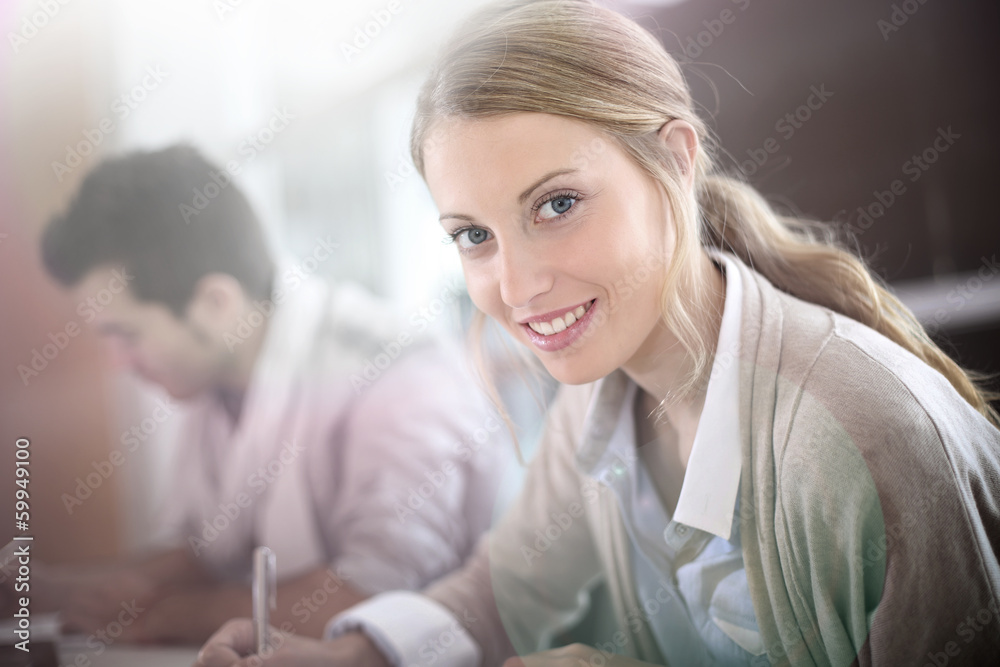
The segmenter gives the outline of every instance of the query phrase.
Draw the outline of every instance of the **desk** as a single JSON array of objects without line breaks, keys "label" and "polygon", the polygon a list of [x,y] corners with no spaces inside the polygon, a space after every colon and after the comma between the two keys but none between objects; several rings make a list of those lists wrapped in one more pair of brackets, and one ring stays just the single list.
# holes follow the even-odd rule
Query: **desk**
[{"label": "desk", "polygon": [[[191,646],[182,647],[148,646],[121,644],[104,644],[82,635],[60,635],[58,617],[54,614],[40,614],[33,617],[31,641],[38,647],[47,642],[58,645],[59,661],[63,667],[191,667],[196,660],[199,647]],[[15,643],[14,624],[8,621],[0,624],[0,644],[11,646]],[[0,666],[6,664],[0,655]]]},{"label": "desk", "polygon": [[[190,667],[198,657],[198,646],[141,646],[134,644],[116,644],[106,645],[91,638],[89,644],[86,635],[60,635],[58,615],[53,614],[39,614],[34,617],[31,629],[31,640],[36,646],[46,642],[55,643],[59,648],[59,663],[65,667],[156,667]],[[17,639],[14,635],[14,623],[7,621],[0,624],[0,645],[12,646]],[[0,655],[0,665],[4,664],[4,658]]]},{"label": "desk", "polygon": [[87,648],[85,644],[79,644],[72,642],[62,642],[59,649],[61,665],[68,667],[191,667],[197,657],[198,649],[194,647],[166,647],[110,646],[99,655],[95,655],[95,651]]}]

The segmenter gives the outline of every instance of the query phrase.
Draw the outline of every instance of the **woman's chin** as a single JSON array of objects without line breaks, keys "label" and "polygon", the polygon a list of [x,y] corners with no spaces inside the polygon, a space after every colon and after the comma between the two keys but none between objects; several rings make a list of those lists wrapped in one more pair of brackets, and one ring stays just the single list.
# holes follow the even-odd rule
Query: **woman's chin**
[{"label": "woman's chin", "polygon": [[615,369],[611,367],[598,366],[591,363],[574,363],[566,361],[555,363],[551,362],[547,363],[542,358],[542,363],[551,376],[561,384],[580,385],[591,383],[601,379],[609,374]]}]

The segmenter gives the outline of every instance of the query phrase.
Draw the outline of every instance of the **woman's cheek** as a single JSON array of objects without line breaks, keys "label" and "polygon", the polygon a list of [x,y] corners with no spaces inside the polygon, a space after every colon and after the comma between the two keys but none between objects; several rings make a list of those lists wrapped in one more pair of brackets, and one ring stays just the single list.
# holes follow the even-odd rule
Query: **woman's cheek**
[{"label": "woman's cheek", "polygon": [[467,290],[471,300],[478,310],[495,319],[500,319],[500,314],[498,310],[500,303],[499,286],[492,290],[487,282],[480,279],[479,275],[473,275],[468,269],[465,272]]}]

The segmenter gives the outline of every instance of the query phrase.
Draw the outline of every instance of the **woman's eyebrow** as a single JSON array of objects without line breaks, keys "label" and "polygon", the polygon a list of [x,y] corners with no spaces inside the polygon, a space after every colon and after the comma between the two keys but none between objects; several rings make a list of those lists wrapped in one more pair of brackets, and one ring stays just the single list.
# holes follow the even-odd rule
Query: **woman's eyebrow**
[{"label": "woman's eyebrow", "polygon": [[475,223],[474,219],[470,216],[464,214],[452,213],[447,213],[439,215],[439,222],[443,221],[446,219],[452,218],[462,220],[471,223]]},{"label": "woman's eyebrow", "polygon": [[576,172],[576,169],[566,168],[558,169],[548,173],[525,190],[518,196],[518,201],[522,205],[535,190],[549,180],[558,176]]},{"label": "woman's eyebrow", "polygon": [[[534,191],[549,180],[558,176],[576,172],[576,169],[568,168],[563,168],[549,172],[522,192],[518,197],[518,203],[523,204]],[[466,221],[471,223],[475,221],[471,216],[455,213],[447,213],[439,215],[439,222],[448,218],[452,218]]]}]

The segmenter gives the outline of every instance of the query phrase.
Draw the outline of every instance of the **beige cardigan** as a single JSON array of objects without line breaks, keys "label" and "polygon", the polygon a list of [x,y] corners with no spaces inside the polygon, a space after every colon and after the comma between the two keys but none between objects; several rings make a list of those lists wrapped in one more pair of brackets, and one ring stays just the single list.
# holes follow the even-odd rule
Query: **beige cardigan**
[{"label": "beige cardigan", "polygon": [[[969,406],[941,375],[878,333],[850,319],[786,295],[734,257],[742,277],[740,414],[743,458],[740,525],[745,565],[759,628],[771,663],[798,665],[922,665],[934,655],[950,664],[1000,664],[1000,564],[1000,432]],[[551,409],[539,452],[531,464],[522,494],[463,569],[439,581],[426,593],[454,612],[483,650],[485,665],[499,664],[506,656],[545,649],[554,634],[576,622],[586,610],[590,589],[603,580],[611,594],[602,625],[586,638],[590,644],[617,644],[620,653],[651,663],[666,664],[641,614],[630,567],[628,540],[613,492],[581,472],[615,425],[589,420],[592,400],[614,400],[630,381],[619,371],[592,385],[562,387]]]}]

